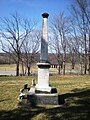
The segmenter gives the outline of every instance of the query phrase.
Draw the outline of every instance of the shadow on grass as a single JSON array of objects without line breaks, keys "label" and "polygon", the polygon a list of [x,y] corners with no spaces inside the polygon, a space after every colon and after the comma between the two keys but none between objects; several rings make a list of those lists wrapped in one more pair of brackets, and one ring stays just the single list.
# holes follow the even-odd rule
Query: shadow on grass
[{"label": "shadow on grass", "polygon": [[0,102],[2,102],[10,100],[11,99],[2,99],[4,100],[0,100]]},{"label": "shadow on grass", "polygon": [[74,89],[72,92],[74,93],[68,93],[58,96],[65,99],[65,104],[61,106],[57,107],[35,107],[25,106],[27,107],[23,106],[19,107],[18,108],[11,111],[0,111],[0,120],[8,120],[6,119],[13,120],[35,120],[33,119],[38,120],[36,119],[41,120],[47,120],[45,119],[50,120],[90,120],[90,114],[89,116],[90,112],[90,89]]}]

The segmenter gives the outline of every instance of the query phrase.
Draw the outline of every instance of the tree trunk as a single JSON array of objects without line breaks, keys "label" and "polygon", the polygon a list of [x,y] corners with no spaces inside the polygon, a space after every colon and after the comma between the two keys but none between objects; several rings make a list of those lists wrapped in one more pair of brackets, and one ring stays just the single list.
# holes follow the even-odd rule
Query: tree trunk
[{"label": "tree trunk", "polygon": [[58,73],[60,76],[60,67],[61,67],[59,63]]},{"label": "tree trunk", "polygon": [[[76,68],[75,67],[75,62],[74,58],[72,58],[71,63],[72,65],[72,69]],[[74,57],[74,54],[73,55]]]},{"label": "tree trunk", "polygon": [[24,70],[24,65],[22,60],[22,75],[24,76],[25,75]]},{"label": "tree trunk", "polygon": [[30,67],[28,67],[28,76],[30,76]]},{"label": "tree trunk", "polygon": [[30,76],[30,64],[27,65],[28,72],[28,76]]},{"label": "tree trunk", "polygon": [[82,61],[80,65],[81,65],[81,76],[83,73],[83,68],[82,70],[83,66]]},{"label": "tree trunk", "polygon": [[16,76],[19,76],[19,62],[17,62],[16,72]]},{"label": "tree trunk", "polygon": [[85,50],[85,57],[84,55],[85,59],[85,65],[84,74],[86,74],[87,68],[87,54],[86,41],[86,33],[84,33],[84,40],[85,44],[84,42]]},{"label": "tree trunk", "polygon": [[16,72],[16,76],[19,76],[19,69],[20,57],[20,52],[18,52],[17,64]]},{"label": "tree trunk", "polygon": [[88,63],[89,61],[88,68],[88,73],[90,76],[90,29],[89,32],[89,45],[88,58]]},{"label": "tree trunk", "polygon": [[63,62],[63,75],[65,75],[65,70],[66,66],[65,63],[65,59]]}]

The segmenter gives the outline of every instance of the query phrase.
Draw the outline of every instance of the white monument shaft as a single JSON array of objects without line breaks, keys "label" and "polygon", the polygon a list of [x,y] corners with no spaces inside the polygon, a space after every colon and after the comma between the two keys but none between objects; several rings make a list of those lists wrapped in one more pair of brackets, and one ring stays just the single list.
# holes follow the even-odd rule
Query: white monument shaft
[{"label": "white monument shaft", "polygon": [[38,67],[38,82],[36,86],[36,89],[42,91],[48,91],[48,93],[51,89],[51,87],[49,85],[49,72],[50,64],[48,62],[48,38],[47,23],[47,19],[49,15],[48,13],[44,13],[43,15],[42,13],[42,18],[43,16],[42,21],[42,30],[41,45],[41,50],[40,59],[40,63],[37,63]]},{"label": "white monument shaft", "polygon": [[42,32],[41,45],[41,50],[40,61],[45,62],[49,61],[48,60],[48,37],[47,24],[47,18],[42,18],[42,22],[43,20],[42,25]]}]

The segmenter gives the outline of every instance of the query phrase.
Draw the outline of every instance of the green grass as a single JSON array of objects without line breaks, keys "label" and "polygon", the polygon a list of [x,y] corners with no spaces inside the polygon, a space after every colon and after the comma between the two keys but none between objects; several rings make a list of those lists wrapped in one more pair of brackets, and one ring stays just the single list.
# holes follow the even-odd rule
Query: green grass
[{"label": "green grass", "polygon": [[62,76],[56,75],[58,76],[50,76],[50,84],[55,87],[57,88],[59,95],[65,99],[65,104],[57,107],[55,106],[43,106],[33,107],[21,105],[20,107],[18,97],[20,88],[22,88],[25,83],[28,83],[29,87],[31,84],[31,80],[34,78],[37,82],[37,77],[32,76],[28,77],[27,76],[25,77],[0,77],[0,120],[89,120],[90,118],[90,81],[90,77],[89,75],[83,76],[78,76],[74,75],[72,76],[68,75]]},{"label": "green grass", "polygon": [[[14,64],[0,64],[0,71],[15,71],[16,69],[16,65]],[[36,65],[36,64],[32,66],[31,67],[31,72],[34,72],[32,73],[37,72],[38,68]],[[57,72],[57,69],[55,68],[50,68],[50,71],[53,72]],[[20,73],[22,70],[22,66],[20,64]],[[25,67],[25,66],[24,65],[24,67]]]},{"label": "green grass", "polygon": [[0,64],[0,70],[5,71],[15,71],[16,69],[16,65],[14,64]]},{"label": "green grass", "polygon": [[[80,74],[81,73],[81,69],[79,64],[75,64],[75,68],[73,69],[72,70],[72,65],[69,63],[67,63],[66,66],[66,73],[73,74]],[[14,64],[0,64],[0,71],[16,71],[16,65]],[[34,73],[38,71],[38,68],[36,64],[35,64],[31,66],[31,72]],[[50,68],[49,71],[52,72],[58,72],[58,68]],[[22,72],[22,67],[20,63],[20,72]],[[61,74],[63,74],[63,68],[61,71]],[[82,69],[84,73],[84,68],[82,68]],[[26,67],[27,66],[24,66],[24,70]]]}]

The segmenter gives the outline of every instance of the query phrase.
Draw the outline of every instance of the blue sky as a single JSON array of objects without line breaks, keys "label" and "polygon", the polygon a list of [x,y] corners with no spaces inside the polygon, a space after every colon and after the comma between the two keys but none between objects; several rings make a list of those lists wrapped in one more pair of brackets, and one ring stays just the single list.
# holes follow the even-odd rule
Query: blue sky
[{"label": "blue sky", "polygon": [[13,14],[17,11],[20,15],[21,16],[28,18],[34,19],[40,22],[41,22],[41,15],[43,12],[47,12],[51,15],[49,16],[56,15],[54,14],[61,12],[59,11],[64,11],[67,15],[68,13],[67,9],[70,4],[71,0],[0,0],[0,17],[7,17],[11,15],[9,14]]},{"label": "blue sky", "polygon": [[33,20],[33,19],[38,22],[38,26],[41,30],[42,26],[41,28],[42,24],[42,18],[41,14],[45,12],[48,12],[49,14],[49,18],[48,22],[52,16],[59,13],[59,12],[64,11],[67,15],[69,14],[67,10],[67,9],[70,4],[72,0],[0,0],[0,18],[5,17],[10,17],[10,14],[15,14],[16,12],[22,17],[28,18]]}]

